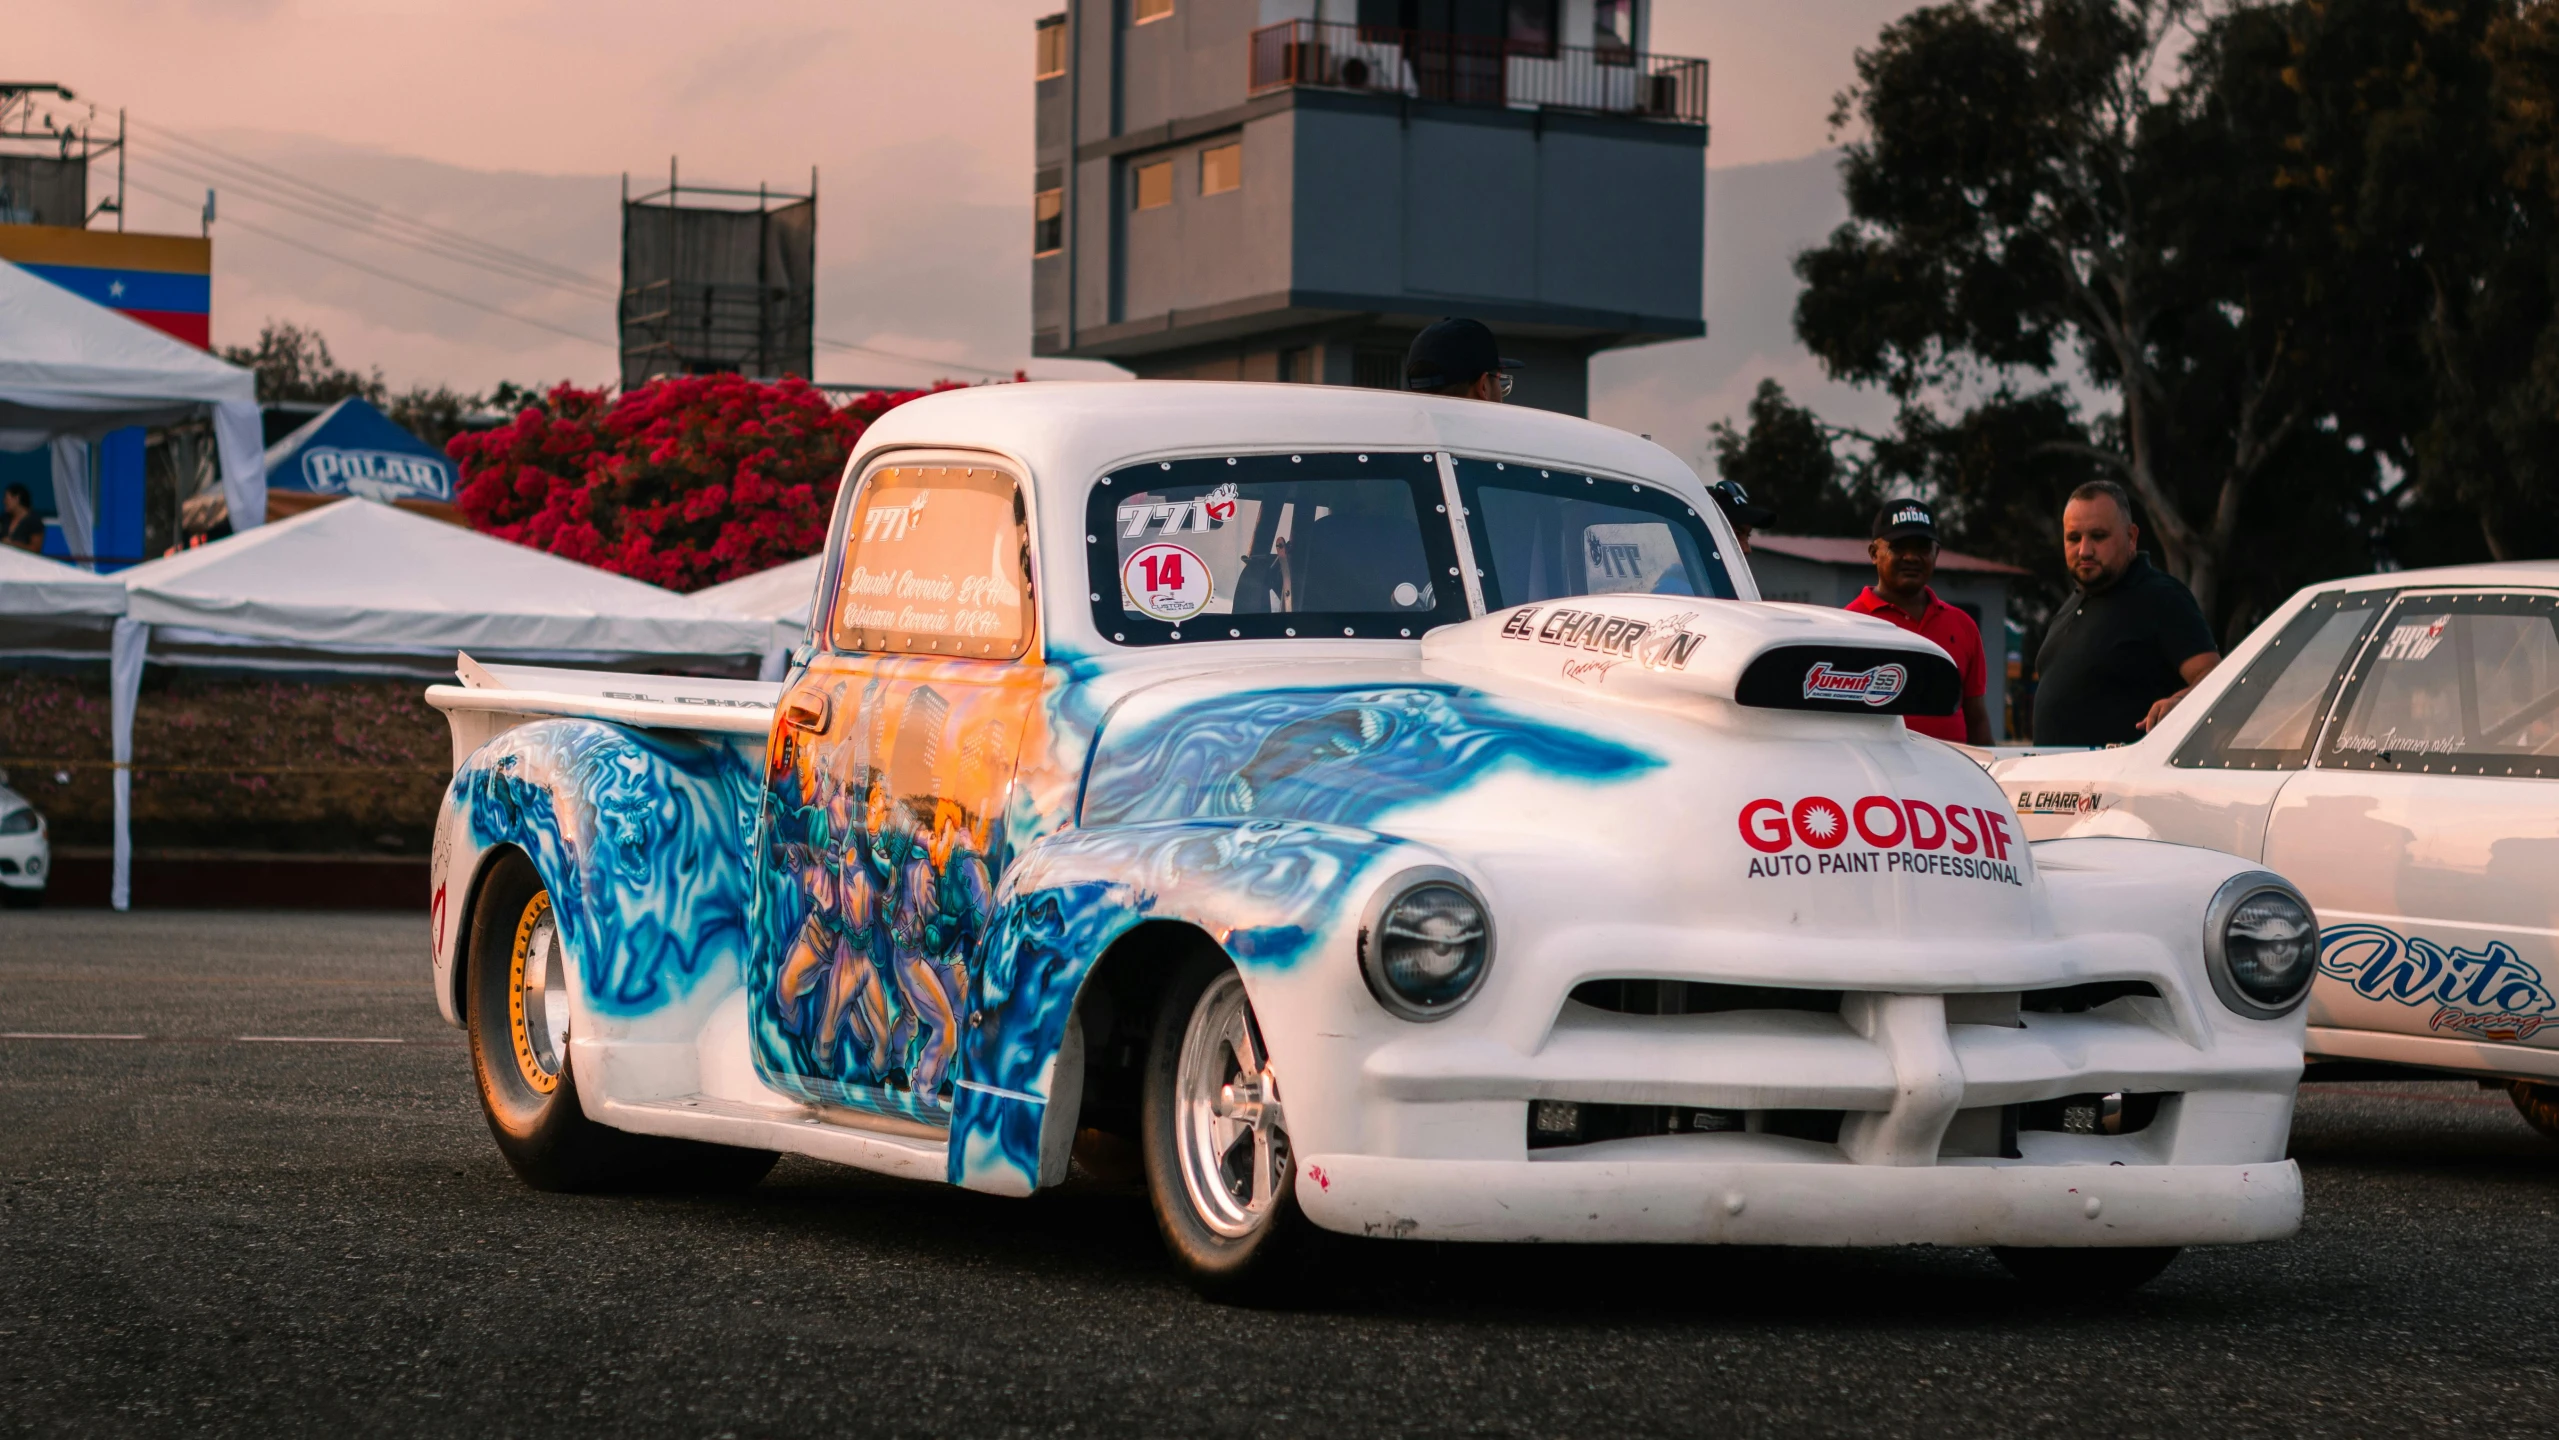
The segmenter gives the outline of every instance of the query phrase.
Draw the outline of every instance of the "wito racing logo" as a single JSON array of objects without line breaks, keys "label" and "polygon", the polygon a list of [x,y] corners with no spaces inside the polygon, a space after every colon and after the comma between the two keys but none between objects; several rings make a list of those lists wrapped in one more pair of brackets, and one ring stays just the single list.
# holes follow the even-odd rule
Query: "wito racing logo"
[{"label": "wito racing logo", "polygon": [[1878,707],[1889,703],[1901,694],[1907,683],[1908,670],[1900,664],[1883,664],[1864,671],[1843,671],[1834,669],[1828,661],[1820,661],[1811,666],[1804,676],[1802,698],[1861,702],[1871,707]]},{"label": "wito racing logo", "polygon": [[1789,803],[1775,798],[1756,799],[1742,806],[1737,819],[1742,840],[1757,853],[1747,871],[1752,878],[1904,872],[2023,885],[2019,864],[2009,858],[2015,840],[2003,811],[1870,794],[1847,804],[1813,794]]}]

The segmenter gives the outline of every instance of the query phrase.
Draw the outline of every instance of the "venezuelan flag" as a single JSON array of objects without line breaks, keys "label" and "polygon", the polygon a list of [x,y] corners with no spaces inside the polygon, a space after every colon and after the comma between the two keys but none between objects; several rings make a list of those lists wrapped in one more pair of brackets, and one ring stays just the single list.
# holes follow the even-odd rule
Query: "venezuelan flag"
[{"label": "venezuelan flag", "polygon": [[0,225],[0,257],[76,294],[199,347],[210,348],[210,238],[142,234],[50,226]]}]

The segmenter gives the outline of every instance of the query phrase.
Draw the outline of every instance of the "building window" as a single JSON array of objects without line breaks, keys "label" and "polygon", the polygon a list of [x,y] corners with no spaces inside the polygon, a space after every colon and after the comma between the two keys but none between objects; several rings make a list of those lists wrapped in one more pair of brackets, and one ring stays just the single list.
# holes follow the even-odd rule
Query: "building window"
[{"label": "building window", "polygon": [[1142,211],[1170,206],[1173,199],[1172,163],[1169,159],[1135,167],[1133,178],[1133,208]]},{"label": "building window", "polygon": [[1173,14],[1176,0],[1133,0],[1133,22],[1140,25],[1167,18]]},{"label": "building window", "polygon": [[1636,39],[1636,0],[1594,0],[1594,23],[1593,44],[1601,61],[1609,63],[1632,63]]},{"label": "building window", "polygon": [[1353,355],[1353,383],[1356,387],[1395,390],[1403,389],[1403,367],[1405,352],[1401,349],[1378,346],[1361,345],[1355,349]]},{"label": "building window", "polygon": [[1063,76],[1067,67],[1067,35],[1066,16],[1059,14],[1039,20],[1036,31],[1035,80]]},{"label": "building window", "polygon": [[1214,195],[1239,189],[1241,184],[1241,144],[1236,142],[1205,149],[1200,153],[1200,187],[1202,195]]},{"label": "building window", "polygon": [[1040,189],[1035,195],[1034,218],[1034,256],[1056,253],[1063,249],[1062,188]]},{"label": "building window", "polygon": [[1507,0],[1507,38],[1509,49],[1515,54],[1551,58],[1556,54],[1559,27],[1558,18],[1559,0]]}]

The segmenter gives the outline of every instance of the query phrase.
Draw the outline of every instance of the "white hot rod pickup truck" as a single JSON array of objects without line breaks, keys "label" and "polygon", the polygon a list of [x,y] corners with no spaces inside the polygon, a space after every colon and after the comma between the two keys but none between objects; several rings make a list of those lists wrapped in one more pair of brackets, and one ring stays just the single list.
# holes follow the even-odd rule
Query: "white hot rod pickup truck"
[{"label": "white hot rod pickup truck", "polygon": [[1491,404],[1319,387],[1128,383],[989,387],[911,402],[874,424],[848,465],[806,642],[780,686],[477,668],[429,697],[451,716],[458,760],[434,846],[433,989],[448,1019],[468,1030],[482,1102],[508,1162],[537,1187],[752,1184],[782,1151],[1008,1195],[1060,1183],[1080,1153],[1137,1154],[1169,1250],[1205,1290],[1242,1295],[1294,1270],[1315,1230],[1433,1240],[1990,1246],[2030,1281],[2097,1288],[2139,1284],[2185,1245],[2280,1239],[2297,1228],[2303,1191],[2285,1152],[2317,925],[2285,880],[2227,854],[2115,837],[2027,844],[1998,785],[1958,750],[1909,734],[1899,716],[1955,707],[1957,672],[1932,644],[1868,617],[1762,602],[1706,490],[1664,449],[1594,423]]}]

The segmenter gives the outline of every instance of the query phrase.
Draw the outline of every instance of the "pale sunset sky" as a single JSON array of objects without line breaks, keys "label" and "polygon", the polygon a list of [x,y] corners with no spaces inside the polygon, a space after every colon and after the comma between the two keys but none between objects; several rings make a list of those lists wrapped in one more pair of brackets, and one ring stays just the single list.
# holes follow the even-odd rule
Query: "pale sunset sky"
[{"label": "pale sunset sky", "polygon": [[[880,382],[929,379],[939,364],[1060,376],[1112,371],[1027,357],[1032,22],[1056,0],[847,0],[709,5],[652,0],[88,0],[26,9],[9,26],[10,78],[58,80],[105,113],[124,105],[134,118],[130,228],[193,233],[207,178],[173,137],[191,137],[348,193],[613,282],[619,174],[659,183],[672,152],[689,180],[793,187],[820,170],[820,334],[921,360],[821,350],[819,379]],[[1737,409],[1761,373],[1808,393],[1830,391],[1784,329],[1793,289],[1784,259],[1838,221],[1827,118],[1854,56],[1908,0],[1656,0],[1651,49],[1712,61],[1708,338],[1601,357],[1593,369],[1595,418],[1654,433],[1689,459],[1701,459],[1705,424]],[[609,378],[611,348],[455,305],[249,231],[255,224],[437,288],[462,292],[602,342],[612,337],[610,302],[505,281],[290,214],[224,186],[216,235],[215,341],[244,343],[269,316],[319,326],[343,360],[383,370],[394,383]]]}]

